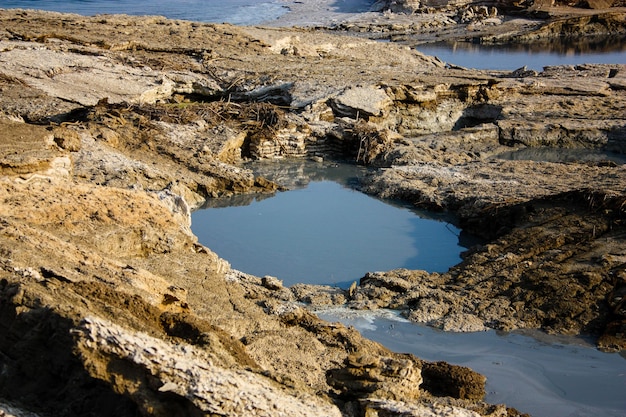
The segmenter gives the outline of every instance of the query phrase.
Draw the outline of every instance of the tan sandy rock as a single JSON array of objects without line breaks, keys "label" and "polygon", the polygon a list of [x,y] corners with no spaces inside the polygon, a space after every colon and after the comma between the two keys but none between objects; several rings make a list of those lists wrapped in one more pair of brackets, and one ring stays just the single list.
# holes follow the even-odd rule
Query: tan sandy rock
[{"label": "tan sandy rock", "polygon": [[[0,119],[0,128],[3,132],[2,151],[1,169],[4,175],[21,175],[25,176],[54,174],[57,168],[64,166],[68,161],[67,154],[55,145],[53,132],[42,126],[37,126],[7,119]],[[72,169],[70,166],[66,166],[66,170]],[[59,173],[67,175],[69,172]]]},{"label": "tan sandy rock", "polygon": [[[290,415],[313,416],[341,416],[339,409],[310,395],[282,394],[280,390],[272,389],[274,382],[261,376],[241,370],[223,368],[216,359],[191,345],[173,345],[141,333],[132,333],[110,322],[88,317],[72,333],[77,338],[83,361],[93,375],[102,379],[115,377],[101,367],[99,356],[112,357],[119,361],[129,362],[129,368],[135,368],[134,375],[127,375],[137,382],[128,386],[127,394],[143,402],[149,399],[149,414],[159,416],[171,415],[174,406],[167,396],[173,394],[184,399],[195,409],[203,413],[260,416]],[[144,375],[137,375],[138,370],[143,371]]]},{"label": "tan sandy rock", "polygon": [[[603,334],[601,347],[618,350],[624,347],[623,281],[625,168],[612,163],[559,163],[495,159],[500,152],[541,144],[624,151],[624,73],[618,65],[547,68],[543,73],[453,69],[408,47],[302,29],[248,28],[132,16],[84,17],[32,11],[0,10],[0,89],[0,175],[0,394],[30,404],[35,400],[49,414],[79,415],[98,407],[110,415],[173,415],[178,413],[269,414],[274,407],[288,414],[353,414],[361,405],[368,413],[458,415],[519,412],[482,403],[486,378],[466,368],[392,353],[352,329],[320,320],[301,304],[402,309],[408,318],[452,330],[539,328],[550,332]],[[466,254],[463,262],[444,274],[399,270],[369,274],[349,291],[303,285],[287,288],[272,279],[242,274],[198,242],[190,230],[190,209],[216,196],[275,191],[280,187],[234,164],[248,158],[325,157],[338,155],[379,167],[361,186],[368,192],[458,214],[461,226],[490,240]],[[446,15],[436,27],[456,27]]]},{"label": "tan sandy rock", "polygon": [[[34,49],[27,43],[0,43],[0,48],[5,50],[0,57],[4,75],[18,78],[29,85],[42,91],[48,95],[84,105],[94,105],[103,98],[107,98],[111,103],[124,102],[152,103],[180,92],[191,93],[197,89],[205,92],[220,92],[220,87],[210,80],[187,74],[180,74],[155,71],[149,68],[134,68],[120,64],[104,56],[92,55],[63,51],[50,50],[44,46]],[[85,68],[90,68],[86,74]]]}]

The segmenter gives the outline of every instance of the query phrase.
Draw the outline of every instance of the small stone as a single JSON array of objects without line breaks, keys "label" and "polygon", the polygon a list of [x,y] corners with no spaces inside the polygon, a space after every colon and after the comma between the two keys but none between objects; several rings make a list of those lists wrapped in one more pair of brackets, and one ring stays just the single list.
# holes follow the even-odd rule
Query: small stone
[{"label": "small stone", "polygon": [[345,90],[331,101],[331,105],[336,114],[340,116],[345,116],[358,119],[365,117],[382,115],[387,108],[392,102],[383,89],[375,86],[366,86],[364,87],[353,87]]},{"label": "small stone", "polygon": [[71,152],[75,152],[81,149],[81,142],[79,134],[75,131],[64,127],[59,127],[54,129],[53,134],[54,138],[54,142],[61,148]]},{"label": "small stone", "polygon": [[157,390],[160,392],[176,392],[178,388],[178,387],[175,383],[171,382],[167,382]]},{"label": "small stone", "polygon": [[275,277],[274,277],[267,275],[262,278],[262,286],[266,288],[273,291],[283,289],[283,285],[282,281]]},{"label": "small stone", "polygon": [[357,282],[355,281],[354,281],[349,288],[348,292],[350,300],[351,299],[353,298],[356,291],[357,286]]}]

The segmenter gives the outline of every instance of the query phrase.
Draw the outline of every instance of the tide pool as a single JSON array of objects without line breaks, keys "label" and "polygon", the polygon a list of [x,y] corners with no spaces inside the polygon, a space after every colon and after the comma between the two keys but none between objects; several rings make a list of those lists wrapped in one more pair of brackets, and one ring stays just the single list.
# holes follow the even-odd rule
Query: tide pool
[{"label": "tide pool", "polygon": [[623,39],[613,39],[598,43],[579,45],[586,40],[579,42],[567,41],[555,41],[538,45],[484,45],[465,42],[458,42],[450,44],[425,44],[417,46],[416,49],[425,54],[435,56],[444,62],[462,67],[487,70],[514,70],[524,67],[540,72],[545,66],[596,64],[626,64],[626,44]]},{"label": "tide pool", "polygon": [[[362,169],[352,165],[305,163],[297,162],[292,165],[292,174],[282,172],[289,163],[277,164],[275,176],[286,175],[295,178],[299,169],[303,179],[293,190],[278,193],[274,196],[240,197],[211,201],[212,208],[195,211],[192,215],[192,228],[200,242],[231,263],[233,268],[259,276],[270,275],[278,277],[287,285],[303,283],[347,286],[371,271],[382,271],[397,268],[422,269],[431,272],[444,272],[461,260],[460,253],[466,249],[460,230],[444,218],[413,210],[407,206],[377,199],[354,190],[349,186]],[[305,176],[311,170],[312,178]]]}]

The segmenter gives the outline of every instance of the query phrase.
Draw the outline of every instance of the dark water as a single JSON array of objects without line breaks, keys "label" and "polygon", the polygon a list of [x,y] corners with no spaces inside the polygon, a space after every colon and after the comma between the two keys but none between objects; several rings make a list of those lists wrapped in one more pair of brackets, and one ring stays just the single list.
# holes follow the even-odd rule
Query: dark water
[{"label": "dark water", "polygon": [[469,68],[499,70],[514,70],[525,66],[529,69],[540,71],[546,66],[565,65],[598,64],[626,64],[626,39],[620,38],[596,38],[595,41],[589,39],[575,42],[569,41],[553,41],[549,43],[536,43],[529,45],[484,45],[465,42],[458,42],[450,44],[436,44],[420,45],[416,48],[425,54],[437,56],[441,60],[447,63]]},{"label": "dark water", "polygon": [[613,163],[619,165],[626,164],[626,155],[601,150],[581,149],[571,149],[540,147],[535,148],[526,148],[519,150],[507,152],[496,156],[497,158],[511,160],[528,160],[561,163],[577,162],[600,163]]},{"label": "dark water", "polygon": [[395,313],[387,311],[368,312],[337,309],[317,313],[322,318],[329,321],[339,321],[356,328],[366,337],[381,343],[393,351],[412,353],[425,360],[447,362],[470,367],[487,377],[487,402],[496,404],[503,403],[536,417],[626,417],[626,358],[617,354],[599,352],[584,340],[566,337],[551,337],[537,332],[534,337],[511,333],[499,333],[494,331],[474,333],[450,333],[410,323],[398,317]]},{"label": "dark water", "polygon": [[461,231],[443,218],[436,218],[397,203],[385,202],[358,192],[350,188],[364,169],[352,165],[329,163],[296,162],[266,163],[257,164],[257,170],[283,184],[287,183],[293,190],[279,193],[273,196],[241,197],[211,201],[212,208],[195,211],[192,216],[192,229],[202,243],[230,262],[233,268],[259,276],[269,275],[276,276],[289,285],[302,282],[345,286],[364,276],[366,272],[402,268],[442,272],[461,261],[460,254],[471,242],[461,238]]}]

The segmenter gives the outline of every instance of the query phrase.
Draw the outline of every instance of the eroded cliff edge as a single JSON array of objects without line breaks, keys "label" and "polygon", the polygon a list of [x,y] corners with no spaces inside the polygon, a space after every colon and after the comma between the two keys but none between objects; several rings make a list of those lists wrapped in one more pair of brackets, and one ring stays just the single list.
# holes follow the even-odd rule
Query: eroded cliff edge
[{"label": "eroded cliff edge", "polygon": [[[401,307],[411,319],[455,330],[531,327],[564,333],[593,332],[604,348],[623,349],[625,168],[610,163],[566,164],[491,160],[493,155],[513,147],[545,145],[624,150],[625,75],[623,66],[586,66],[517,73],[452,69],[409,48],[303,30],[241,28],[148,18],[109,16],[92,18],[28,11],[1,11],[0,64],[2,159],[0,248],[2,267],[0,286],[2,399],[40,415],[80,415],[99,410],[105,415],[363,415],[367,412],[383,415],[516,415],[517,411],[482,403],[484,378],[470,370],[390,352],[341,325],[322,322],[295,302],[304,301],[317,306],[342,302],[356,308]],[[326,156],[340,154],[382,168],[362,187],[370,193],[401,198],[422,206],[458,212],[467,228],[492,240],[445,275],[400,270],[369,275],[351,292],[305,286],[285,288],[275,281],[241,274],[197,242],[189,229],[189,210],[207,198],[233,193],[272,192],[280,187],[233,164],[244,158]]]}]

